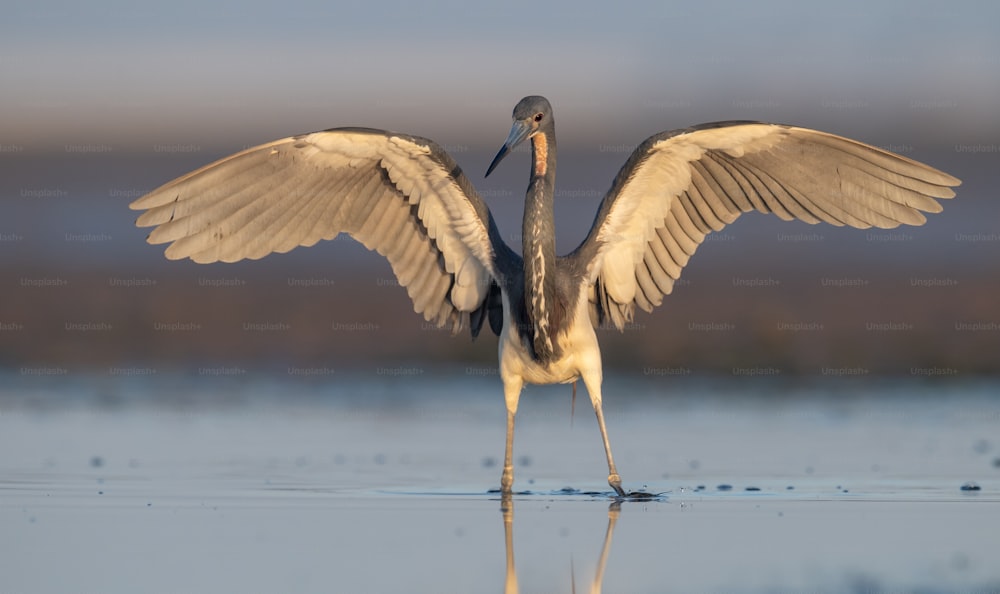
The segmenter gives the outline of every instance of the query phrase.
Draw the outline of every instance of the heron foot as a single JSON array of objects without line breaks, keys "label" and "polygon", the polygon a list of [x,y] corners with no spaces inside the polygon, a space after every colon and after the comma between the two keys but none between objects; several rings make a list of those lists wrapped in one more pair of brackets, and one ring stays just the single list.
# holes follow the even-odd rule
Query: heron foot
[{"label": "heron foot", "polygon": [[608,476],[608,482],[610,486],[614,489],[618,496],[623,497],[627,496],[625,492],[621,486],[621,478],[617,473],[613,473]]}]

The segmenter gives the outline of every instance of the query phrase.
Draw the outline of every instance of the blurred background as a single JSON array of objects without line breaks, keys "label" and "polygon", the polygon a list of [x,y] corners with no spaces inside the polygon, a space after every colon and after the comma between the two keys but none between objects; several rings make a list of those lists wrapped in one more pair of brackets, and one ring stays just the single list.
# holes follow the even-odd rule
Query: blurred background
[{"label": "blurred background", "polygon": [[856,230],[784,222],[754,213],[707,239],[664,304],[652,316],[641,312],[626,332],[601,331],[606,366],[639,377],[834,379],[890,376],[953,382],[997,374],[1000,349],[1000,36],[1000,6],[981,2],[841,2],[818,5],[779,0],[741,4],[673,2],[439,3],[296,2],[144,3],[104,0],[84,4],[56,0],[9,5],[0,24],[0,372],[21,384],[80,377],[214,376],[244,382],[265,376],[308,381],[350,374],[407,378],[450,366],[472,376],[496,374],[496,343],[491,335],[454,337],[423,322],[381,258],[346,238],[254,262],[205,266],[164,260],[162,246],[148,246],[128,203],[182,173],[249,146],[296,133],[347,125],[379,127],[433,138],[449,150],[486,198],[506,239],[518,250],[527,156],[517,154],[486,181],[481,175],[509,129],[511,107],[524,94],[545,94],[555,106],[560,154],[556,213],[562,254],[581,242],[614,175],[636,145],[652,133],[714,120],[753,119],[812,127],[861,140],[931,164],[964,180],[957,197],[920,229]]}]

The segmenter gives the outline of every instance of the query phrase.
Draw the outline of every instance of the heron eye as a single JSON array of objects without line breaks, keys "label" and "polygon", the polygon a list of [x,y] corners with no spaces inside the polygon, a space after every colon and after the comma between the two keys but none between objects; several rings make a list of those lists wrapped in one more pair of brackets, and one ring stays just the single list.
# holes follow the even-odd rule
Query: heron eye
[{"label": "heron eye", "polygon": [[537,113],[533,118],[535,122],[540,122],[543,118],[543,114],[541,113]]}]

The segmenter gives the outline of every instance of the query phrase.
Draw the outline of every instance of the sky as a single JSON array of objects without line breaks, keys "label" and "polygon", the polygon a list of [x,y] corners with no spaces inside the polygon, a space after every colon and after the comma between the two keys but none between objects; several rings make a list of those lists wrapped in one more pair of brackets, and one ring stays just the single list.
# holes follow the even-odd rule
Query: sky
[{"label": "sky", "polygon": [[819,5],[782,0],[741,3],[700,2],[550,3],[381,2],[375,10],[369,2],[163,2],[102,1],[83,3],[58,0],[11,4],[0,21],[0,144],[29,151],[65,150],[66,145],[99,145],[117,150],[148,151],[155,146],[183,144],[220,148],[340,125],[368,125],[433,137],[448,146],[493,146],[504,133],[512,105],[524,94],[544,94],[553,101],[565,143],[637,143],[653,132],[718,119],[761,119],[819,127],[851,136],[870,129],[896,136],[903,142],[982,142],[997,135],[1000,98],[1000,5],[990,2],[838,2]]}]

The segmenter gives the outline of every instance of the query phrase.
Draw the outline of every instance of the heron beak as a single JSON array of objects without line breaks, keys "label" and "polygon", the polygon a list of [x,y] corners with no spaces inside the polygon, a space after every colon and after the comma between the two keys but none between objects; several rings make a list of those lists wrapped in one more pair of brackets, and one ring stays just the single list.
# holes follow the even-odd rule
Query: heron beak
[{"label": "heron beak", "polygon": [[487,170],[485,177],[488,177],[491,173],[507,154],[527,138],[532,131],[532,127],[526,122],[518,120],[513,123],[509,134],[503,145],[494,158]]}]

